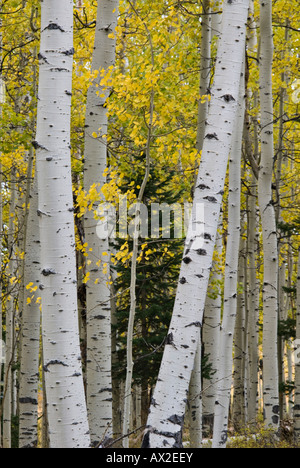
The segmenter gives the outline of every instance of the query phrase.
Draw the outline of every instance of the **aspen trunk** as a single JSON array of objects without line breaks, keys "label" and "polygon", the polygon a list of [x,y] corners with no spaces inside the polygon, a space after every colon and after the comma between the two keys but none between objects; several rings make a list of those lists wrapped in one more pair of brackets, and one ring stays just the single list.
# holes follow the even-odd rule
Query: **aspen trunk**
[{"label": "aspen trunk", "polygon": [[[196,187],[191,218],[187,236],[174,309],[158,379],[151,404],[148,425],[144,438],[143,447],[182,447],[182,430],[188,391],[201,329],[206,296],[212,264],[216,237],[228,161],[236,119],[241,69],[245,47],[247,19],[249,0],[239,0],[235,2],[224,2],[222,37],[218,52],[215,77],[201,162]],[[205,220],[199,218],[199,209],[204,210]]]},{"label": "aspen trunk", "polygon": [[300,249],[299,247],[298,258],[297,283],[297,306],[296,319],[297,317],[296,324],[296,337],[297,341],[298,349],[295,353],[295,393],[294,416],[294,422],[295,440],[298,444],[300,440]]},{"label": "aspen trunk", "polygon": [[[12,406],[12,368],[14,360],[15,350],[14,335],[15,304],[12,284],[9,283],[8,290],[9,296],[6,303],[6,322],[5,345],[6,352],[5,353],[4,380],[3,397],[3,448],[7,449],[11,448],[11,428]],[[14,263],[14,238],[15,228],[14,224],[15,220],[16,196],[16,191],[15,168],[12,168],[11,175],[11,195],[9,215],[8,242],[9,257],[8,272],[7,270],[8,282],[14,276],[15,268]]]},{"label": "aspen trunk", "polygon": [[[92,444],[96,444],[112,436],[112,389],[111,360],[111,321],[110,292],[110,267],[109,240],[107,235],[99,239],[96,227],[97,223],[95,215],[99,207],[100,201],[96,201],[92,210],[87,212],[84,219],[85,235],[89,254],[86,271],[89,276],[87,286],[87,402]],[[98,4],[96,29],[92,65],[92,72],[98,71],[98,75],[89,88],[87,98],[85,137],[85,148],[84,187],[87,194],[93,186],[97,188],[99,199],[104,199],[101,190],[106,181],[105,171],[107,167],[107,142],[106,138],[108,126],[106,103],[111,91],[108,83],[105,87],[101,85],[101,81],[106,78],[115,62],[115,39],[110,36],[115,34],[118,15],[118,0],[100,0]]]},{"label": "aspen trunk", "polygon": [[239,253],[241,224],[241,166],[242,144],[243,128],[245,109],[245,102],[244,98],[245,90],[244,82],[245,78],[244,72],[242,72],[240,80],[239,108],[235,125],[235,129],[229,165],[229,187],[228,210],[228,235],[226,255],[224,295],[223,318],[221,326],[221,331],[219,351],[218,380],[216,401],[215,406],[213,448],[226,448],[230,399],[232,381],[233,359],[233,341],[237,310]]},{"label": "aspen trunk", "polygon": [[87,448],[90,442],[82,374],[78,324],[76,268],[75,255],[75,243],[70,152],[70,121],[73,54],[73,0],[44,0],[42,4],[41,25],[40,65],[36,140],[33,144],[36,149],[39,204],[38,208],[41,242],[41,275],[39,288],[42,296],[43,310],[42,314],[44,363],[50,439],[51,448]]},{"label": "aspen trunk", "polygon": [[20,406],[19,444],[20,448],[37,448],[38,401],[39,361],[40,333],[40,302],[39,298],[40,294],[39,286],[40,282],[40,241],[37,210],[38,210],[38,202],[37,181],[35,180],[30,203],[27,231],[27,238],[25,250],[24,281],[24,303],[22,317],[21,362],[19,404]]},{"label": "aspen trunk", "polygon": [[258,328],[259,314],[259,288],[257,282],[257,268],[256,255],[257,249],[256,245],[257,241],[257,188],[256,181],[253,174],[253,186],[252,193],[250,197],[248,220],[248,246],[249,268],[249,317],[247,334],[248,332],[248,355],[249,363],[248,386],[248,422],[253,425],[256,421],[257,411],[258,377],[258,340],[259,332]]},{"label": "aspen trunk", "polygon": [[[201,67],[199,92],[200,96],[198,107],[198,112],[197,135],[196,148],[200,154],[202,151],[204,140],[207,114],[208,112],[208,99],[202,102],[203,96],[207,95],[209,91],[209,87],[211,72],[211,25],[210,4],[209,0],[203,1],[203,11],[205,15],[202,22],[201,58],[200,69]],[[201,341],[199,341],[199,348],[197,351],[194,368],[192,374],[190,387],[189,402],[190,411],[189,412],[189,424],[191,443],[191,447],[200,447],[202,443],[202,414],[201,375],[202,371],[201,367],[202,351]],[[194,178],[196,183],[197,177]]]},{"label": "aspen trunk", "polygon": [[[203,384],[203,428],[208,437],[213,432],[214,418],[214,413],[216,394],[216,388],[218,377],[217,366],[218,368],[218,352],[220,340],[221,313],[222,305],[222,294],[220,290],[219,290],[213,295],[208,293],[205,306],[202,339],[203,341],[204,353],[209,356],[209,363],[215,373],[212,375],[211,380],[204,379]],[[222,231],[223,215],[221,215],[219,223],[219,230],[216,243],[216,251],[218,254],[218,260],[222,262],[223,246]],[[215,262],[210,280],[211,284],[218,284],[222,279],[221,268],[219,264]]]},{"label": "aspen trunk", "polygon": [[264,407],[266,425],[277,428],[279,423],[279,395],[277,355],[278,297],[277,291],[278,257],[275,212],[272,197],[272,180],[274,151],[273,118],[272,72],[273,54],[272,7],[272,0],[261,0],[260,22],[261,38],[260,74],[261,132],[261,162],[259,171],[258,192],[263,235],[264,267],[263,306],[264,312],[263,327],[263,361]]}]

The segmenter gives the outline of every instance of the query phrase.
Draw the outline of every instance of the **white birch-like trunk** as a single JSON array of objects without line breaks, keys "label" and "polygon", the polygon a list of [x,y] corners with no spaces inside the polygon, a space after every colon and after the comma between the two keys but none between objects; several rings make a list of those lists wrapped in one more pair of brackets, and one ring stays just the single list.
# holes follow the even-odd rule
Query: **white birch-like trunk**
[{"label": "white birch-like trunk", "polygon": [[38,208],[41,242],[41,276],[39,288],[41,292],[43,307],[42,317],[43,333],[43,350],[50,439],[51,448],[87,448],[90,444],[81,362],[81,355],[79,342],[74,224],[70,152],[70,120],[72,85],[73,45],[73,0],[44,0],[42,4],[41,23],[40,65],[36,140],[33,144],[36,149],[39,204]]},{"label": "white birch-like trunk", "polygon": [[[143,443],[144,448],[182,447],[182,429],[190,381],[195,359],[196,351],[199,342],[206,296],[212,264],[215,243],[228,161],[236,119],[241,70],[245,49],[247,16],[249,4],[248,0],[230,1],[224,3],[222,36],[217,56],[215,77],[201,161],[195,193],[192,213],[187,236],[174,309],[158,379],[152,399],[148,421]],[[204,210],[205,220],[199,217],[199,210]]]},{"label": "white birch-like trunk", "polygon": [[9,261],[7,271],[7,276],[9,284],[8,289],[9,296],[6,302],[6,322],[5,345],[5,356],[3,398],[3,448],[7,449],[11,448],[11,429],[12,407],[12,368],[14,360],[15,350],[14,335],[14,313],[15,309],[13,287],[10,281],[13,276],[15,271],[14,258],[14,242],[16,197],[16,181],[15,176],[16,172],[15,168],[12,168],[11,173],[11,194],[9,215],[8,238],[8,247]]},{"label": "white birch-like trunk", "polygon": [[296,314],[296,332],[297,346],[298,348],[295,353],[295,401],[293,411],[294,409],[294,425],[295,439],[296,443],[300,443],[300,249],[299,247],[298,255],[297,286],[296,284],[297,290],[297,300],[296,307],[297,305]]},{"label": "white birch-like trunk", "polygon": [[[198,114],[197,133],[196,148],[200,154],[202,150],[205,136],[206,121],[208,110],[208,99],[202,102],[203,97],[209,93],[209,87],[211,72],[211,25],[210,4],[210,0],[204,0],[203,5],[203,11],[204,15],[202,21],[202,29],[200,73],[200,87],[199,85],[200,97],[198,107]],[[197,448],[201,446],[202,442],[202,412],[201,379],[202,371],[201,367],[202,351],[201,343],[199,340],[199,349],[197,350],[194,368],[192,373],[189,397],[189,426],[191,443],[191,447]],[[194,178],[196,183],[197,177]]]},{"label": "white birch-like trunk", "polygon": [[257,244],[257,187],[254,175],[252,176],[253,184],[252,193],[250,197],[249,205],[248,224],[248,237],[249,279],[249,300],[248,304],[249,308],[248,332],[248,358],[249,362],[248,385],[248,422],[253,425],[256,421],[257,411],[258,377],[258,342],[259,332],[258,328],[259,314],[259,291],[257,279],[257,264],[256,260]]},{"label": "white birch-like trunk", "polygon": [[[225,273],[223,316],[221,327],[221,331],[219,351],[218,379],[214,421],[213,448],[226,448],[228,433],[228,421],[231,389],[232,383],[233,359],[233,342],[237,311],[239,253],[241,224],[241,167],[242,145],[243,129],[245,109],[245,101],[244,97],[245,91],[245,79],[244,70],[242,70],[241,77],[239,100],[239,107],[237,115],[229,165],[229,186],[228,209],[228,228]],[[242,62],[244,66],[244,58]]]},{"label": "white birch-like trunk", "polygon": [[202,393],[201,372],[202,368],[201,363],[202,352],[201,346],[198,346],[195,359],[193,372],[192,373],[189,391],[189,401],[188,408],[189,406],[190,442],[190,448],[201,448],[202,444]]},{"label": "white birch-like trunk", "polygon": [[[109,241],[108,236],[100,238],[97,234],[95,214],[99,206],[99,201],[95,201],[93,210],[87,212],[84,219],[85,239],[88,245],[87,251],[89,254],[86,271],[89,276],[87,286],[87,402],[92,444],[96,444],[112,436],[112,386],[111,363],[111,318],[110,295],[110,268]],[[109,87],[101,87],[101,81],[115,64],[115,39],[110,36],[115,34],[117,23],[119,0],[100,0],[98,4],[96,29],[92,65],[92,72],[98,71],[99,75],[93,82],[88,90],[86,111],[84,186],[86,193],[95,185],[99,193],[99,199],[104,198],[101,194],[101,189],[106,182],[105,171],[107,167],[107,142],[106,138],[108,126],[106,103],[111,91]],[[105,72],[103,77],[101,71]]]},{"label": "white birch-like trunk", "polygon": [[272,182],[274,150],[273,119],[272,69],[273,57],[272,4],[272,0],[261,0],[260,21],[261,44],[260,61],[260,93],[261,115],[261,161],[259,171],[258,191],[259,205],[262,225],[263,241],[264,274],[263,295],[263,307],[264,311],[263,326],[263,373],[264,395],[264,413],[266,425],[277,428],[279,423],[279,396],[277,350],[278,304],[278,286],[277,282],[278,268],[278,259],[276,225],[275,212],[272,197]]},{"label": "white birch-like trunk", "polygon": [[21,340],[21,368],[20,372],[19,411],[19,448],[37,448],[38,404],[39,362],[40,334],[40,292],[38,287],[40,283],[40,241],[37,210],[38,210],[38,199],[37,182],[35,178],[34,185],[30,202],[27,230],[25,252],[24,279],[24,301],[22,317]]},{"label": "white birch-like trunk", "polygon": [[[245,334],[246,324],[246,313],[247,277],[245,269],[246,265],[246,247],[243,229],[241,233],[239,262],[238,273],[238,284],[245,286],[242,292],[239,293],[237,297],[237,312],[234,339],[234,347],[233,351],[234,357],[233,393],[233,398],[231,414],[234,427],[237,430],[245,424],[245,404],[246,400],[245,396],[246,384],[246,362],[247,358],[246,347],[246,338]],[[241,225],[244,222],[243,216]]]},{"label": "white birch-like trunk", "polygon": [[[208,431],[208,434],[213,433],[214,413],[216,394],[216,386],[218,378],[218,374],[217,370],[218,366],[218,353],[220,338],[221,312],[222,304],[222,295],[220,290],[215,297],[207,295],[204,314],[203,330],[202,335],[204,349],[204,353],[209,356],[209,363],[215,373],[212,376],[210,380],[203,379],[203,395],[202,399],[203,403],[203,427],[204,431]],[[219,223],[219,230],[217,236],[216,247],[215,249],[218,254],[219,262],[222,258],[223,248],[222,230],[223,222],[223,215],[221,215]],[[213,267],[213,270],[210,281],[212,285],[214,282],[218,285],[222,279],[221,266],[216,262]]]}]

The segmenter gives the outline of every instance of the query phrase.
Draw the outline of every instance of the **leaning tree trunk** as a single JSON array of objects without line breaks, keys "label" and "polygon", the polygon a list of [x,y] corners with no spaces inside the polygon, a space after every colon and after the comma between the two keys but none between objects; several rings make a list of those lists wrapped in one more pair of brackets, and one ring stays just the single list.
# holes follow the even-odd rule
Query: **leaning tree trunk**
[{"label": "leaning tree trunk", "polygon": [[264,262],[263,310],[263,374],[264,396],[264,413],[266,425],[276,428],[279,423],[279,395],[277,349],[278,303],[278,256],[275,211],[272,196],[272,182],[274,155],[273,114],[272,74],[273,52],[272,7],[272,0],[261,0],[260,26],[261,36],[260,75],[261,131],[261,160],[259,173],[258,190],[259,205],[262,225]]},{"label": "leaning tree trunk", "polygon": [[[217,56],[215,77],[201,161],[195,193],[191,218],[187,236],[174,309],[158,379],[152,399],[148,421],[142,447],[148,448],[181,447],[183,423],[191,375],[193,369],[196,351],[199,342],[206,296],[212,263],[221,205],[223,197],[227,166],[236,119],[241,70],[245,50],[246,28],[249,0],[229,1],[224,3],[222,35]],[[204,210],[205,220],[198,215]]]},{"label": "leaning tree trunk", "polygon": [[30,201],[25,250],[24,279],[24,291],[21,334],[21,362],[20,379],[19,402],[20,407],[19,422],[19,448],[36,448],[38,439],[37,429],[38,427],[38,394],[39,372],[40,327],[40,302],[39,298],[40,268],[40,238],[38,224],[38,217],[37,213],[38,207],[37,181],[35,180]]},{"label": "leaning tree trunk", "polygon": [[[90,280],[86,283],[87,291],[87,404],[92,443],[95,444],[112,435],[112,385],[111,362],[111,326],[109,250],[109,240],[106,234],[101,238],[97,235],[95,214],[99,208],[99,200],[103,198],[101,190],[106,181],[105,173],[107,166],[107,138],[108,120],[106,104],[111,91],[108,78],[115,61],[115,39],[110,36],[115,36],[115,31],[117,24],[119,0],[100,0],[98,4],[96,29],[92,65],[92,72],[98,71],[98,76],[92,83],[88,91],[87,100],[85,134],[85,150],[84,187],[87,193],[92,187],[96,187],[100,199],[95,201],[93,210],[86,212],[84,222],[85,234],[89,255],[86,270]],[[104,87],[101,83],[102,79],[107,83]]]},{"label": "leaning tree trunk", "polygon": [[244,84],[245,76],[242,72],[241,79],[239,101],[239,109],[237,116],[231,153],[229,167],[229,186],[228,209],[228,228],[225,273],[223,316],[220,338],[217,392],[215,406],[213,444],[213,448],[226,448],[228,433],[228,424],[230,400],[232,382],[233,360],[233,341],[236,322],[238,290],[238,273],[240,248],[241,214],[241,167],[242,145],[243,128],[245,109],[245,88]]},{"label": "leaning tree trunk", "polygon": [[37,151],[37,171],[39,202],[39,218],[41,241],[41,278],[39,287],[42,296],[43,310],[42,316],[44,365],[51,448],[84,448],[89,446],[90,442],[82,374],[78,324],[74,223],[71,172],[70,147],[70,119],[72,86],[73,44],[73,0],[44,0],[41,5],[41,41],[39,58],[40,62],[36,140],[33,144]]}]

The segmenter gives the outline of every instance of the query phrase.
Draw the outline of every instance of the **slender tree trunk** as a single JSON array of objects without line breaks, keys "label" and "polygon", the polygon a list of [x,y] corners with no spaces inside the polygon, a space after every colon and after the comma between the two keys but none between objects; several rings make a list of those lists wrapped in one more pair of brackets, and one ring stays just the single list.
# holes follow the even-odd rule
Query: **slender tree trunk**
[{"label": "slender tree trunk", "polygon": [[73,0],[44,0],[42,4],[41,25],[40,65],[36,140],[33,144],[37,151],[37,171],[39,202],[39,218],[41,241],[41,276],[39,288],[42,296],[43,310],[42,316],[44,365],[51,448],[84,448],[90,446],[90,441],[81,365],[81,357],[79,341],[75,245],[70,150],[70,123],[73,53]]},{"label": "slender tree trunk", "polygon": [[218,380],[214,422],[213,448],[226,448],[228,428],[228,421],[232,381],[233,361],[233,341],[237,311],[238,283],[238,267],[239,263],[241,222],[241,166],[242,144],[243,128],[245,109],[245,101],[244,97],[245,91],[245,76],[243,71],[240,80],[239,108],[235,125],[235,129],[229,165],[229,187],[228,210],[228,232],[225,271],[224,299],[223,314],[219,351],[220,355],[220,363],[218,367]]},{"label": "slender tree trunk", "polygon": [[298,256],[297,284],[297,302],[296,307],[297,305],[296,318],[296,336],[298,349],[295,353],[295,393],[294,416],[294,422],[295,440],[298,445],[300,442],[300,249],[299,247]]},{"label": "slender tree trunk", "polygon": [[39,298],[40,270],[40,239],[38,226],[38,202],[37,181],[35,181],[30,203],[25,254],[24,283],[25,287],[24,296],[24,304],[22,318],[22,338],[20,384],[19,402],[20,406],[20,418],[19,434],[20,448],[35,448],[37,444],[38,402],[39,362],[40,334],[40,302]]},{"label": "slender tree trunk", "polygon": [[[139,249],[139,237],[138,230],[140,215],[140,207],[143,200],[147,184],[150,176],[151,162],[151,146],[153,135],[154,103],[155,93],[153,87],[150,93],[148,129],[147,140],[145,151],[145,172],[142,184],[140,188],[136,204],[134,216],[133,250],[132,254],[131,267],[130,296],[130,307],[128,323],[126,358],[127,358],[126,373],[124,403],[123,426],[123,435],[127,435],[130,427],[130,408],[132,385],[134,365],[133,354],[133,340],[135,319],[136,307],[136,292],[137,270],[137,261]],[[146,33],[151,51],[151,58],[152,70],[154,70],[154,52],[151,35],[145,22],[144,24],[145,32]],[[123,444],[124,448],[129,448],[129,438],[125,437]],[[130,2],[133,12],[138,16],[135,6]]]},{"label": "slender tree trunk", "polygon": [[249,279],[249,317],[247,334],[248,332],[248,353],[249,363],[248,386],[248,422],[252,424],[256,423],[257,411],[258,377],[258,339],[259,333],[258,329],[259,313],[259,289],[257,286],[257,265],[256,261],[257,243],[257,189],[256,180],[253,174],[252,178],[253,182],[252,192],[250,196],[248,219],[248,237]]},{"label": "slender tree trunk", "polygon": [[213,287],[212,293],[207,294],[205,307],[202,337],[204,350],[204,354],[210,356],[208,361],[214,373],[209,380],[203,379],[203,427],[205,435],[209,436],[213,433],[214,417],[214,413],[216,394],[216,388],[218,377],[218,352],[220,340],[221,313],[222,307],[222,293],[219,285],[222,279],[221,266],[218,262],[222,262],[223,246],[222,232],[223,222],[223,216],[221,215],[219,223],[219,230],[216,243],[216,251],[218,254],[218,260],[214,264],[210,282]]},{"label": "slender tree trunk", "polygon": [[272,181],[274,152],[273,117],[272,73],[273,53],[272,6],[272,0],[261,0],[260,24],[261,40],[260,67],[261,136],[261,160],[258,185],[259,203],[262,224],[264,259],[263,307],[264,311],[263,327],[263,363],[264,397],[264,413],[266,425],[277,428],[279,423],[279,395],[277,355],[278,298],[277,290],[278,258],[275,212],[272,197]]},{"label": "slender tree trunk", "polygon": [[189,392],[189,405],[190,443],[190,448],[201,448],[202,444],[202,393],[201,372],[202,368],[201,365],[201,361],[202,353],[201,346],[198,346],[195,359],[193,372],[192,373]]},{"label": "slender tree trunk", "polygon": [[[95,186],[99,194],[99,198],[94,204],[93,210],[86,212],[84,221],[85,235],[89,254],[86,270],[88,276],[86,302],[87,300],[87,402],[92,444],[96,444],[112,436],[112,396],[111,345],[110,266],[109,239],[106,231],[101,239],[96,228],[97,223],[95,215],[100,206],[100,201],[103,197],[101,190],[106,181],[105,172],[107,168],[107,141],[108,121],[106,104],[111,91],[109,84],[109,74],[115,63],[115,31],[117,24],[119,0],[100,0],[98,3],[95,39],[92,63],[92,72],[98,72],[98,77],[94,80],[89,88],[87,98],[85,134],[85,148],[84,187],[87,193]],[[106,85],[102,85],[102,80],[106,80]]]},{"label": "slender tree trunk", "polygon": [[[204,14],[202,24],[201,58],[200,69],[201,67],[200,80],[200,97],[198,107],[198,112],[197,135],[196,148],[200,154],[202,151],[204,140],[207,114],[208,112],[208,99],[202,102],[203,97],[209,93],[209,87],[211,72],[211,25],[210,4],[210,0],[204,0],[203,5],[203,10]],[[194,368],[192,373],[189,398],[189,410],[190,420],[189,424],[191,443],[191,447],[200,447],[202,443],[202,410],[201,377],[202,371],[201,367],[202,351],[201,340],[199,340],[199,348],[197,351]],[[198,180],[196,175],[195,182]]]},{"label": "slender tree trunk", "polygon": [[5,342],[6,348],[4,374],[4,381],[3,398],[2,402],[3,406],[3,447],[7,449],[11,448],[11,428],[12,406],[12,368],[15,354],[14,331],[14,316],[15,310],[13,284],[9,281],[14,277],[15,268],[14,253],[15,247],[14,243],[15,223],[16,193],[16,172],[15,168],[12,168],[11,173],[11,195],[9,215],[8,240],[8,245],[9,259],[7,275],[8,281],[8,292],[9,296],[6,303],[6,327]]},{"label": "slender tree trunk", "polygon": [[[245,424],[245,405],[246,373],[246,360],[247,356],[246,351],[246,339],[245,335],[246,321],[246,302],[245,297],[247,293],[246,285],[247,279],[245,268],[246,262],[246,243],[243,230],[242,230],[241,234],[239,260],[238,275],[238,284],[243,286],[243,291],[239,292],[237,296],[237,312],[234,339],[234,364],[233,387],[232,419],[235,430],[239,430]],[[243,216],[242,223],[244,222]]]},{"label": "slender tree trunk", "polygon": [[[241,69],[245,47],[247,19],[249,0],[224,3],[222,38],[219,48],[214,82],[206,132],[191,218],[189,226],[172,320],[166,342],[165,350],[154,394],[152,399],[148,421],[148,428],[144,436],[143,447],[182,447],[182,432],[187,396],[197,348],[199,342],[206,296],[212,264],[215,243],[228,161],[236,119]],[[199,217],[199,208],[204,209],[205,221]]]},{"label": "slender tree trunk", "polygon": [[206,120],[208,111],[208,98],[202,103],[202,98],[208,94],[211,74],[211,25],[210,4],[210,0],[205,0],[202,2],[203,6],[203,10],[204,14],[202,24],[201,56],[200,69],[201,67],[200,78],[200,87],[199,85],[200,97],[198,107],[197,139],[196,146],[197,149],[200,153],[202,151],[205,133]]}]

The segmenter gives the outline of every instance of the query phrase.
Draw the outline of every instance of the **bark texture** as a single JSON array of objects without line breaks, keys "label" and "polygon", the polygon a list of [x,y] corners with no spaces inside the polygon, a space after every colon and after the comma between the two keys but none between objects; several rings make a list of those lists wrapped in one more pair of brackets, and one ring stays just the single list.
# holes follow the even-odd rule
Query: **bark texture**
[{"label": "bark texture", "polygon": [[96,229],[97,223],[95,213],[100,212],[100,201],[103,197],[101,190],[106,181],[105,171],[107,167],[107,143],[106,138],[108,126],[106,103],[111,91],[108,82],[106,86],[101,85],[101,80],[106,79],[115,62],[115,38],[114,38],[118,15],[119,0],[100,0],[98,3],[96,29],[92,65],[92,72],[98,72],[98,76],[92,83],[88,91],[87,100],[85,135],[85,147],[84,188],[87,193],[94,185],[99,193],[99,200],[94,203],[93,210],[87,212],[84,219],[85,239],[88,245],[87,250],[89,254],[85,272],[90,276],[87,285],[87,403],[92,444],[96,444],[112,436],[112,386],[111,363],[111,317],[110,294],[110,265],[109,242],[106,229],[108,225],[104,225],[103,236],[99,235],[101,229]]},{"label": "bark texture", "polygon": [[[196,351],[199,342],[206,296],[213,259],[213,256],[228,161],[236,117],[241,70],[245,47],[247,17],[249,4],[248,0],[230,1],[224,3],[222,35],[216,62],[216,70],[202,156],[195,193],[192,213],[185,246],[174,310],[157,383],[151,404],[148,425],[144,438],[143,447],[182,447],[182,431],[191,375],[193,369]],[[205,218],[198,215],[203,210]]]},{"label": "bark texture", "polygon": [[44,0],[42,4],[41,25],[40,65],[36,140],[33,144],[36,149],[39,202],[38,210],[41,240],[41,278],[39,287],[41,292],[43,305],[42,322],[44,366],[47,398],[50,441],[51,448],[84,448],[89,446],[90,442],[82,374],[78,324],[76,267],[75,256],[75,242],[70,153],[70,119],[72,86],[73,44],[73,0]]},{"label": "bark texture", "polygon": [[273,110],[272,75],[273,51],[272,6],[272,0],[262,0],[260,18],[261,43],[260,64],[260,93],[261,115],[261,161],[259,171],[258,191],[259,205],[262,225],[264,260],[263,308],[264,312],[263,325],[263,373],[264,395],[264,415],[267,426],[278,427],[279,423],[279,394],[277,352],[278,306],[278,255],[275,211],[272,196],[272,182],[274,155]]}]

